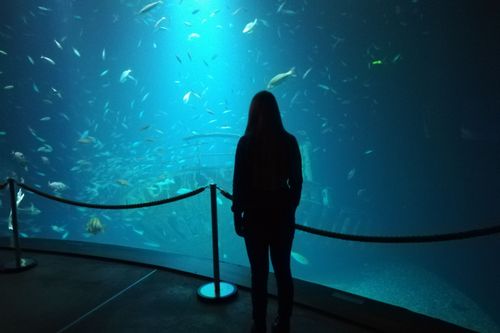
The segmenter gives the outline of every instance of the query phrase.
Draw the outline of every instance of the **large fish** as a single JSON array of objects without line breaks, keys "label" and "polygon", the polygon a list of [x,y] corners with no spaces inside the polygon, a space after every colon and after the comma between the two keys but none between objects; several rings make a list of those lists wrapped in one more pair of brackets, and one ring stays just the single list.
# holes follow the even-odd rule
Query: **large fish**
[{"label": "large fish", "polygon": [[274,88],[276,86],[280,84],[286,79],[291,76],[294,76],[295,74],[295,67],[293,67],[287,72],[278,74],[273,77],[269,82],[267,86],[268,89]]}]

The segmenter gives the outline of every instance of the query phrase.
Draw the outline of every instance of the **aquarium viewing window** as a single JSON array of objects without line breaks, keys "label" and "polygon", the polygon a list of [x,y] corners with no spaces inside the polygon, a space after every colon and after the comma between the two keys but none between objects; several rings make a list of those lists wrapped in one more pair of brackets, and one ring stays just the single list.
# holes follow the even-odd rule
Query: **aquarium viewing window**
[{"label": "aquarium viewing window", "polygon": [[[144,1],[140,0],[83,1],[11,1],[2,6],[0,32],[0,185],[0,236],[12,237],[12,205],[7,178],[15,184],[17,232],[22,249],[23,239],[47,239],[116,245],[248,266],[244,243],[234,232],[231,198],[235,148],[246,127],[250,101],[259,90],[267,89],[276,96],[285,128],[297,138],[302,158],[304,184],[296,218],[297,227],[292,250],[292,273],[297,278],[398,306],[481,332],[497,332],[500,326],[498,268],[494,253],[498,253],[500,120],[498,26],[493,5],[459,0],[452,5],[445,1],[330,1],[326,0]],[[213,204],[217,213],[217,256],[213,251]],[[217,187],[216,196],[208,195],[210,183]],[[14,265],[18,267],[24,257],[18,256]],[[155,201],[166,204],[144,206]]]}]

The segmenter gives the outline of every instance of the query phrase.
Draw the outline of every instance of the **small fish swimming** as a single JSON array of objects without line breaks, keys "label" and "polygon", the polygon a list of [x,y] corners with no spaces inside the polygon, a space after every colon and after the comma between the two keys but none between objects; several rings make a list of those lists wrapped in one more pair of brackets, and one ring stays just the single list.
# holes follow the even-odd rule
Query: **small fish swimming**
[{"label": "small fish swimming", "polygon": [[48,57],[42,55],[40,58],[44,60],[53,65],[57,64],[55,62],[55,61]]},{"label": "small fish swimming", "polygon": [[257,18],[255,18],[254,21],[247,23],[242,31],[244,33],[251,33],[256,25],[257,23]]},{"label": "small fish swimming", "polygon": [[190,91],[189,91],[183,96],[183,100],[184,104],[187,104],[188,103],[192,92]]},{"label": "small fish swimming", "polygon": [[140,9],[139,14],[142,14],[147,12],[151,10],[159,5],[163,3],[163,1],[154,1],[156,2],[152,2],[146,5]]},{"label": "small fish swimming", "polygon": [[201,36],[197,33],[194,32],[192,33],[188,36],[188,40],[191,40],[196,38],[200,38]]},{"label": "small fish swimming", "polygon": [[61,44],[55,39],[54,40],[54,41],[57,47],[61,50],[63,50],[63,48]]},{"label": "small fish swimming", "polygon": [[74,47],[72,47],[73,52],[77,57],[81,57],[81,55],[79,51],[79,50]]},{"label": "small fish swimming", "polygon": [[273,77],[269,82],[267,86],[267,89],[271,89],[275,87],[280,84],[289,77],[295,75],[295,67],[293,67],[287,72],[278,74]]},{"label": "small fish swimming", "polygon": [[155,25],[154,26],[155,29],[159,29],[160,28],[160,24],[167,19],[166,18],[164,15],[163,17],[162,17],[156,21]]},{"label": "small fish swimming", "polygon": [[309,264],[309,260],[304,256],[301,254],[297,252],[291,251],[291,257],[300,264],[304,265],[308,265]]},{"label": "small fish swimming", "polygon": [[48,182],[49,187],[55,191],[59,192],[60,191],[64,191],[70,188],[68,186],[62,182],[56,181],[53,182],[49,181]]},{"label": "small fish swimming", "polygon": [[305,70],[307,71],[303,74],[302,79],[305,79],[311,71],[312,69],[312,67],[311,67],[307,70]]},{"label": "small fish swimming", "polygon": [[131,75],[132,70],[131,69],[127,69],[122,72],[120,76],[119,82],[122,83],[126,82],[129,78],[130,79],[136,82],[137,84],[137,80]]}]

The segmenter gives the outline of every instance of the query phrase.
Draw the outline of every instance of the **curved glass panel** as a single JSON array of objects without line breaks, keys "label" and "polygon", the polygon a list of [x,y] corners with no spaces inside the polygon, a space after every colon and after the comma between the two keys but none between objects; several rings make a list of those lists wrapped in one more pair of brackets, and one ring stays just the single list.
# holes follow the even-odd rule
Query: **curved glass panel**
[{"label": "curved glass panel", "polygon": [[[0,177],[11,177],[49,193],[80,201],[109,204],[137,203],[169,197],[213,183],[231,192],[235,145],[245,129],[250,99],[257,91],[268,88],[276,95],[286,128],[298,138],[303,160],[304,189],[296,223],[336,232],[367,235],[409,235],[445,233],[485,227],[498,223],[500,186],[499,163],[500,122],[498,25],[493,2],[453,1],[341,1],[319,0],[289,1],[236,1],[208,0],[148,2],[136,0],[88,1],[49,0],[45,1],[11,1],[3,4],[0,31]],[[292,254],[293,273],[296,277],[387,302],[483,332],[499,331],[498,297],[498,236],[431,244],[369,244],[328,239],[297,231]],[[53,238],[121,245],[211,258],[210,198],[207,191],[195,197],[160,207],[122,211],[80,209],[51,202],[28,193],[19,205],[21,237]],[[243,240],[234,235],[229,201],[218,194],[220,260],[248,266]],[[0,235],[8,235],[9,202],[6,189],[0,193]]]}]

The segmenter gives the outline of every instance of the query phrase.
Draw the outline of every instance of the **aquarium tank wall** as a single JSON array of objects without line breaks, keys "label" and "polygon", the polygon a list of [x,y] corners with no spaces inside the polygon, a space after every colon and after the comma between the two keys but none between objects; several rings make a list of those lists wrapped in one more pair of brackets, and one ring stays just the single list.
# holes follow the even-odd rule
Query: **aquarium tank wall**
[{"label": "aquarium tank wall", "polygon": [[[436,235],[488,227],[499,223],[500,176],[499,13],[494,1],[354,0],[175,0],[171,1],[117,0],[27,0],[3,2],[0,11],[0,179],[12,178],[50,194],[82,202],[105,204],[132,204],[173,197],[213,183],[231,193],[235,147],[246,126],[250,100],[259,90],[268,89],[277,97],[286,130],[295,135],[301,148],[304,180],[302,199],[296,215],[296,224],[344,234],[388,236]],[[436,243],[385,244],[348,241],[296,231],[292,255],[293,277],[389,303],[482,332],[499,332],[500,269],[498,265],[499,235]],[[208,191],[182,201],[151,208],[128,210],[98,210],[64,205],[25,191],[19,210],[20,237],[101,243],[211,258],[210,200]],[[235,235],[229,199],[217,194],[221,261],[248,267],[243,240]],[[8,237],[9,196],[6,190],[0,192],[0,234]],[[275,84],[270,82],[279,73],[284,79]]]}]

